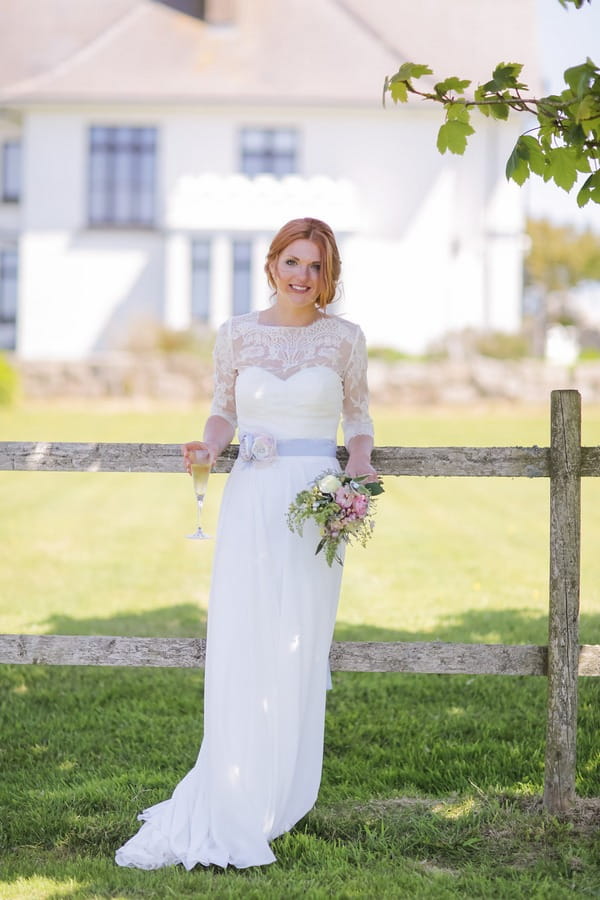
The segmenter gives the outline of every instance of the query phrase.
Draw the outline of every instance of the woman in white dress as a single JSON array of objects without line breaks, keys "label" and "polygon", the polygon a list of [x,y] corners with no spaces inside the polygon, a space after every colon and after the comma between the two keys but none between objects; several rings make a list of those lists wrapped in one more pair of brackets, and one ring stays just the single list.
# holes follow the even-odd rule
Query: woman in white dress
[{"label": "woman in white dress", "polygon": [[319,533],[310,521],[301,537],[288,531],[285,514],[295,495],[324,470],[340,470],[335,455],[337,429],[341,415],[349,458],[345,470],[352,476],[376,474],[369,461],[373,444],[366,376],[366,344],[361,329],[347,320],[327,314],[327,306],[334,300],[340,274],[340,259],[334,235],[325,223],[308,218],[289,221],[273,239],[264,268],[275,299],[269,309],[232,318],[219,329],[215,346],[215,389],[211,414],[205,425],[203,440],[183,445],[187,470],[192,449],[205,449],[213,462],[239,431],[241,451],[225,486],[217,531],[208,620],[203,739],[196,765],[177,786],[171,798],[141,812],[142,827],[115,855],[118,865],[149,869],[180,863],[189,869],[198,864],[242,868],[276,861],[269,842],[294,826],[315,804],[321,778],[326,689],[329,677],[328,656],[334,627],[342,570],[338,564],[328,566],[323,554],[314,555]]}]

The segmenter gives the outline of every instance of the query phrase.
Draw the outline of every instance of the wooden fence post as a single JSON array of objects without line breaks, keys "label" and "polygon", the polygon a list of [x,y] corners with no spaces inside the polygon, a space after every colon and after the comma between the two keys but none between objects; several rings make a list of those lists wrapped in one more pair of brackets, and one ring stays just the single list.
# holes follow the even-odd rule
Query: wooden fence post
[{"label": "wooden fence post", "polygon": [[576,739],[579,641],[578,627],[580,578],[581,458],[581,397],[576,390],[552,391],[551,402],[550,513],[550,558],[547,731],[545,766],[544,808],[551,813],[567,812],[573,805],[575,798]]}]

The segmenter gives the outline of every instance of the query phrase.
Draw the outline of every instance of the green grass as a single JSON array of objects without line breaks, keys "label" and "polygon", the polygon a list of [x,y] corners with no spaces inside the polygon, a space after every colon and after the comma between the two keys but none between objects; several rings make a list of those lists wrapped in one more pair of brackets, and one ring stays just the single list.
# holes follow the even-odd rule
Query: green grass
[{"label": "green grass", "polygon": [[[194,762],[201,736],[202,671],[4,666],[0,668],[0,898],[72,898],[291,897],[554,898],[600,894],[599,814],[600,776],[600,685],[595,678],[580,679],[577,789],[582,802],[572,821],[546,817],[538,808],[543,782],[546,684],[544,678],[337,673],[328,703],[324,774],[318,805],[293,832],[275,842],[276,865],[240,872],[166,870],[148,873],[118,869],[111,860],[116,847],[135,830],[136,811],[165,797]],[[4,632],[185,636],[203,634],[212,548],[183,540],[195,519],[189,479],[175,475],[0,473],[0,629]],[[548,582],[548,484],[546,480],[387,478],[375,537],[368,549],[348,553],[336,635],[338,639],[478,641],[545,644]],[[181,442],[199,434],[203,411],[98,409],[94,411],[25,407],[0,412],[1,439]],[[548,444],[548,410],[487,409],[472,412],[376,410],[378,444],[418,445]],[[581,639],[600,644],[600,479],[586,479],[583,486]],[[205,521],[214,530],[224,476],[211,477]],[[584,410],[584,444],[600,444],[600,409]]]}]

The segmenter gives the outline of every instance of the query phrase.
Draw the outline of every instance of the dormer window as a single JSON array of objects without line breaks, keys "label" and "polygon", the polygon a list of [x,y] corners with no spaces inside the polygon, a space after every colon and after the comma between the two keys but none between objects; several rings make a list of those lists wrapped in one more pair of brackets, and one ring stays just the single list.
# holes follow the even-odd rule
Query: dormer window
[{"label": "dormer window", "polygon": [[243,128],[241,134],[241,171],[248,176],[252,177],[262,174],[269,174],[279,177],[297,173],[297,130],[288,128]]}]

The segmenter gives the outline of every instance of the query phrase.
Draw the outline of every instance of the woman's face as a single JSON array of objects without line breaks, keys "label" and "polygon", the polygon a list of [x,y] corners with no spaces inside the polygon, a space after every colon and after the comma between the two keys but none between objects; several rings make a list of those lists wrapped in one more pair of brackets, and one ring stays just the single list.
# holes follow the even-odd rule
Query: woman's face
[{"label": "woman's face", "polygon": [[297,239],[288,245],[279,256],[271,269],[271,274],[276,288],[277,300],[298,308],[314,306],[317,301],[321,285],[320,269],[321,265],[321,252],[319,247],[315,242],[305,239]]}]

